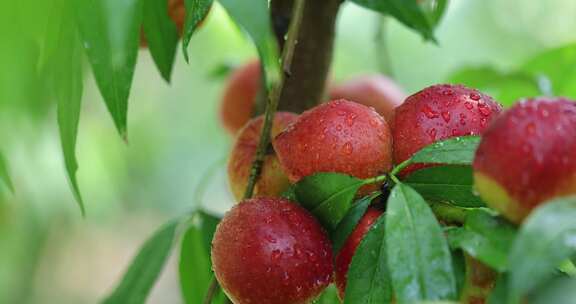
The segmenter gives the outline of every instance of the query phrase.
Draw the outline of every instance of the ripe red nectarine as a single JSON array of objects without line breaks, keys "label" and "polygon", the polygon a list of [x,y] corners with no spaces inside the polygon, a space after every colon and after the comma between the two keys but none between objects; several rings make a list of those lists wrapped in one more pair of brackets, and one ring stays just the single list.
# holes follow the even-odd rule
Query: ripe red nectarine
[{"label": "ripe red nectarine", "polygon": [[291,181],[295,182],[306,176],[319,172],[335,172],[347,174],[360,178],[370,178],[389,171],[392,164],[391,154],[392,140],[389,128],[385,120],[377,113],[373,109],[360,104],[344,100],[338,100],[322,104],[301,114],[297,121],[291,125],[284,131],[274,138],[273,144],[281,164]]},{"label": "ripe red nectarine", "polygon": [[340,299],[344,299],[345,289],[346,289],[347,275],[350,264],[358,246],[372,226],[383,213],[382,211],[374,207],[370,207],[363,216],[352,233],[350,235],[337,255],[335,262],[335,281]]},{"label": "ripe red nectarine", "polygon": [[475,187],[487,204],[502,213],[513,222],[519,223],[537,206],[547,200],[563,195],[576,194],[576,103],[563,98],[537,98],[517,103],[494,122],[485,133],[477,151],[474,163]]},{"label": "ripe red nectarine", "polygon": [[382,75],[376,74],[374,75],[366,75],[351,79],[341,84],[331,87],[329,95],[331,100],[341,99],[345,99],[359,103],[374,108],[379,114],[383,116],[390,126],[394,115],[394,109],[402,103],[406,97],[404,91],[392,80]]},{"label": "ripe red nectarine", "polygon": [[[407,98],[403,104],[396,108],[394,123],[392,129],[394,141],[394,162],[399,164],[408,159],[416,152],[428,145],[437,141],[452,137],[470,135],[480,135],[488,125],[491,120],[501,112],[501,106],[490,97],[475,90],[459,85],[442,84],[429,87]],[[418,164],[407,167],[401,174],[405,176],[413,171],[425,166]]]},{"label": "ripe red nectarine", "polygon": [[309,303],[321,293],[332,281],[333,270],[332,249],[327,235],[315,218],[297,204],[281,198],[257,198],[244,201],[232,208],[225,216],[217,228],[212,243],[212,259],[215,275],[225,292],[234,303],[239,304],[257,303],[266,304],[300,304]]},{"label": "ripe red nectarine", "polygon": [[221,121],[223,125],[228,131],[232,135],[236,134],[240,128],[242,128],[251,117],[253,113],[255,102],[258,92],[261,80],[261,70],[259,61],[253,60],[234,71],[229,78],[227,86],[224,91],[220,106],[220,111]]},{"label": "ripe red nectarine", "polygon": [[[228,164],[228,178],[231,189],[236,199],[240,201],[247,186],[251,170],[252,163],[255,157],[263,124],[264,116],[260,116],[251,120],[241,129],[231,152]],[[290,184],[286,175],[283,171],[273,150],[271,148],[266,155],[260,176],[254,188],[254,196],[265,196],[274,197],[278,196],[288,188]],[[298,115],[287,112],[277,112],[272,126],[271,135],[273,137],[283,131],[286,127],[297,119]]]}]

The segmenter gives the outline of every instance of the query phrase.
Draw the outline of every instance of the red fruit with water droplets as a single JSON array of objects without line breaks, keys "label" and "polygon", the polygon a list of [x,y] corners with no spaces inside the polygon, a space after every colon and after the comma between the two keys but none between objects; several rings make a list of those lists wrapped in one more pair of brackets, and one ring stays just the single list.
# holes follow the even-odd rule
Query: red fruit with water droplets
[{"label": "red fruit with water droplets", "polygon": [[558,196],[576,194],[576,103],[563,98],[537,98],[519,102],[492,123],[483,136],[474,161],[475,185],[477,190],[489,206],[500,211],[510,220],[519,223],[535,208],[544,202]]},{"label": "red fruit with water droplets", "polygon": [[[394,123],[392,127],[394,142],[394,162],[399,164],[408,159],[416,152],[428,145],[437,141],[459,136],[472,135],[479,135],[484,131],[490,121],[501,112],[501,106],[490,97],[475,90],[459,85],[442,84],[429,87],[407,98],[403,104],[396,108]],[[400,175],[404,176],[416,170],[424,167],[427,165],[418,164],[407,167]]]},{"label": "red fruit with water droplets", "polygon": [[295,182],[306,176],[319,172],[335,172],[347,174],[360,178],[367,178],[376,176],[390,170],[392,162],[392,139],[390,130],[385,120],[373,109],[360,104],[345,100],[337,100],[322,104],[300,115],[297,121],[273,139],[273,144],[281,164],[291,181]]},{"label": "red fruit with water droplets", "polygon": [[278,198],[257,198],[244,201],[232,208],[225,216],[217,228],[212,243],[212,262],[216,278],[226,293],[235,304],[257,303],[262,304],[302,304],[311,302],[317,296],[331,283],[333,272],[332,248],[325,232],[315,219],[303,208],[287,200]]},{"label": "red fruit with water droplets", "polygon": [[[263,123],[263,115],[251,120],[241,129],[230,154],[230,158],[228,164],[228,179],[231,190],[237,200],[241,200],[246,189],[251,171],[252,164],[256,154]],[[290,184],[288,178],[282,169],[274,151],[270,149],[264,159],[260,176],[254,188],[254,196],[264,196],[273,197],[278,196],[288,188]],[[284,130],[286,127],[297,119],[298,115],[287,112],[277,112],[271,130],[272,137]]]},{"label": "red fruit with water droplets", "polygon": [[338,85],[331,87],[329,96],[331,100],[341,99],[345,99],[359,103],[374,108],[378,113],[384,117],[387,123],[391,124],[394,116],[394,109],[403,102],[406,96],[403,90],[392,80],[382,75],[365,75],[354,78]]},{"label": "red fruit with water droplets", "polygon": [[260,63],[256,60],[253,60],[235,70],[229,78],[227,86],[224,91],[220,107],[220,115],[222,124],[230,134],[234,135],[249,121],[252,116],[253,110],[261,79]]},{"label": "red fruit with water droplets", "polygon": [[346,289],[347,275],[349,268],[351,262],[357,248],[367,232],[369,231],[372,226],[383,213],[382,211],[376,208],[370,207],[363,216],[352,233],[350,235],[344,244],[342,248],[336,257],[335,264],[336,269],[335,278],[336,286],[337,286],[340,299],[344,299],[345,289]]}]

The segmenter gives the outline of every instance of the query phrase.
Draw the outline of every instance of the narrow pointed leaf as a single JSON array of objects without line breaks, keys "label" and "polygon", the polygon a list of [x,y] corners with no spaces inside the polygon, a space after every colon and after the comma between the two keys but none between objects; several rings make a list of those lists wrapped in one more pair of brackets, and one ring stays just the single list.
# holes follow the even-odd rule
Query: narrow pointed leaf
[{"label": "narrow pointed leaf", "polygon": [[257,48],[261,62],[264,68],[265,80],[269,93],[275,84],[279,81],[280,77],[279,50],[272,28],[267,0],[246,0],[242,1],[234,0],[220,0],[219,2],[226,10],[232,19],[236,23],[250,36]]},{"label": "narrow pointed leaf", "polygon": [[195,31],[205,18],[209,12],[213,3],[213,0],[185,0],[186,10],[186,17],[184,26],[183,37],[183,41],[182,46],[185,59],[187,62],[189,61],[188,48],[191,38]]},{"label": "narrow pointed leaf", "polygon": [[380,192],[376,192],[372,194],[362,198],[353,204],[346,215],[338,224],[332,236],[333,252],[339,252],[351,233],[352,233],[363,216],[374,198],[381,194]]},{"label": "narrow pointed leaf", "polygon": [[381,216],[374,224],[359,245],[351,262],[347,277],[347,285],[345,295],[344,304],[381,304],[392,303],[392,291],[388,267],[387,254],[385,235],[385,216]]},{"label": "narrow pointed leaf", "polygon": [[172,249],[179,221],[175,220],[164,225],[149,239],[145,243],[140,249],[121,281],[112,294],[101,303],[106,304],[140,304],[145,303],[146,299],[164,267]]},{"label": "narrow pointed leaf", "polygon": [[53,76],[53,87],[55,91],[55,97],[57,100],[57,117],[64,162],[73,194],[84,216],[85,210],[76,175],[78,167],[76,156],[76,144],[81,106],[83,86],[82,59],[82,47],[78,38],[77,33],[73,25],[73,16],[68,6],[61,9],[68,13],[63,15],[61,21],[60,36],[58,43],[60,47],[54,58],[58,68],[53,70],[59,74]]},{"label": "narrow pointed leaf", "polygon": [[168,15],[168,0],[143,0],[143,22],[142,26],[144,31],[146,42],[152,57],[162,77],[169,83],[174,62],[178,42],[179,38],[177,28],[174,22]]},{"label": "narrow pointed leaf", "polygon": [[8,172],[7,164],[5,159],[2,153],[0,153],[0,179],[13,193],[14,191],[14,187]]},{"label": "narrow pointed leaf", "polygon": [[91,64],[97,84],[118,131],[122,137],[126,140],[128,101],[138,52],[140,29],[142,18],[142,1],[138,0],[84,0],[75,2],[77,22],[83,46]]},{"label": "narrow pointed leaf", "polygon": [[420,193],[427,201],[440,202],[446,202],[456,206],[467,207],[484,207],[485,205],[481,198],[474,194],[473,189],[473,174],[471,166],[440,166],[436,167],[424,168],[414,172],[407,177],[404,182]]},{"label": "narrow pointed leaf", "polygon": [[334,173],[320,173],[305,177],[295,185],[295,192],[297,200],[302,206],[312,212],[329,231],[333,230],[346,214],[359,188],[363,185],[363,181],[354,177],[342,174]]},{"label": "narrow pointed leaf", "polygon": [[456,137],[434,143],[425,147],[421,150],[417,152],[412,156],[411,161],[413,163],[432,163],[458,165],[469,165],[473,162],[476,150],[480,142],[480,137],[476,136],[465,136],[463,137]]},{"label": "narrow pointed leaf", "polygon": [[399,303],[410,303],[419,301],[452,300],[456,298],[456,284],[451,257],[447,242],[440,225],[429,207],[424,200],[415,190],[404,184],[397,184],[392,191],[388,203],[388,207],[386,215],[386,237],[388,261],[393,286],[396,298]]},{"label": "narrow pointed leaf", "polygon": [[547,202],[533,211],[523,224],[514,243],[509,257],[510,265],[510,275],[509,286],[511,299],[517,299],[526,294],[553,276],[559,265],[576,254],[576,197],[561,198]]}]

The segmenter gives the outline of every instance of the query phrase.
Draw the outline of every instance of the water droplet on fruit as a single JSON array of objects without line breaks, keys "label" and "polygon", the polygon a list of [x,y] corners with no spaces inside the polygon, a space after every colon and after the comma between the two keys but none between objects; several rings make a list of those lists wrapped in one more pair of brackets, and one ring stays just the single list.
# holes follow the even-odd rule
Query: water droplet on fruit
[{"label": "water droplet on fruit", "polygon": [[378,127],[380,122],[376,119],[370,119],[369,122],[370,125],[375,128]]},{"label": "water droplet on fruit", "polygon": [[431,140],[435,140],[436,139],[437,131],[435,128],[431,128],[427,130],[427,134],[430,136]]},{"label": "water droplet on fruit", "polygon": [[425,106],[424,106],[421,112],[428,118],[431,119],[439,117],[439,114],[427,105]]},{"label": "water droplet on fruit", "polygon": [[337,125],[336,127],[337,131],[342,131],[342,126],[341,125]]},{"label": "water droplet on fruit", "polygon": [[288,273],[287,272],[283,272],[283,276],[282,278],[283,284],[287,286],[288,284],[289,286],[290,281],[290,277]]},{"label": "water droplet on fruit", "polygon": [[348,112],[341,110],[337,112],[337,115],[340,116],[345,116],[348,114],[346,113]]},{"label": "water droplet on fruit", "polygon": [[444,111],[446,112],[442,112],[441,114],[443,118],[446,123],[450,122],[451,116],[450,112]]},{"label": "water droplet on fruit", "polygon": [[453,95],[453,90],[451,89],[447,89],[443,91],[442,94],[446,96],[450,96]]},{"label": "water droplet on fruit", "polygon": [[345,143],[345,144],[343,148],[343,152],[347,155],[348,155],[352,154],[353,150],[352,144],[349,142]]},{"label": "water droplet on fruit", "polygon": [[350,114],[352,115],[348,115],[346,119],[346,124],[350,127],[352,127],[355,121],[356,117],[356,115],[354,114]]},{"label": "water droplet on fruit", "polygon": [[280,250],[276,249],[274,251],[273,249],[271,256],[272,262],[278,262],[278,261],[282,256],[282,252]]},{"label": "water droplet on fruit", "polygon": [[458,133],[456,129],[452,129],[451,132],[452,136],[457,136]]},{"label": "water droplet on fruit", "polygon": [[486,127],[487,123],[487,118],[484,117],[480,119],[480,125],[482,128]]},{"label": "water droplet on fruit", "polygon": [[469,97],[473,100],[477,101],[481,99],[481,96],[477,93],[474,92],[470,94]]},{"label": "water droplet on fruit", "polygon": [[472,110],[473,108],[473,104],[467,101],[464,103],[465,107],[469,110]]},{"label": "water droplet on fruit", "polygon": [[269,242],[272,243],[276,243],[277,241],[273,236],[269,235],[265,235],[265,239]]},{"label": "water droplet on fruit", "polygon": [[465,114],[461,113],[460,116],[460,124],[462,125],[466,125],[466,120],[467,118]]},{"label": "water droplet on fruit", "polygon": [[478,109],[481,115],[482,114],[484,116],[489,116],[492,112],[492,111],[486,104],[482,103],[478,103]]}]

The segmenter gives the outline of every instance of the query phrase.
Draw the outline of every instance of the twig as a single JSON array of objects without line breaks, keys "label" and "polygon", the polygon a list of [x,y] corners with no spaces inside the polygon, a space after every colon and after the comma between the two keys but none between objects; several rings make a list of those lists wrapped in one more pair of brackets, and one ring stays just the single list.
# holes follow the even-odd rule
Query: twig
[{"label": "twig", "polygon": [[264,116],[264,121],[255,158],[253,162],[247,187],[244,196],[244,200],[253,196],[255,185],[259,177],[268,146],[271,140],[270,135],[274,118],[285,83],[290,76],[286,71],[290,71],[294,53],[303,17],[303,10],[307,0],[296,0],[294,6],[294,12],[288,33],[288,38],[282,53],[282,75],[280,81],[272,91],[268,100]]}]

